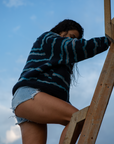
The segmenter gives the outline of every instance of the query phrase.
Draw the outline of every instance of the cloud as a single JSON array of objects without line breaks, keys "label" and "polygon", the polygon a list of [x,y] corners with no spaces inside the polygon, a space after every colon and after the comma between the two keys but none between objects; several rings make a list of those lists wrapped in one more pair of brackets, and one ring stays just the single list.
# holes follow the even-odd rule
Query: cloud
[{"label": "cloud", "polygon": [[38,18],[34,15],[33,15],[29,18],[32,20],[36,20]]},{"label": "cloud", "polygon": [[73,105],[80,109],[89,105],[91,101],[96,85],[99,77],[99,73],[102,63],[103,62],[98,63],[97,59],[96,62],[93,62],[92,58],[90,62],[90,59],[89,61],[81,62],[78,66],[80,75],[77,82],[76,86],[71,86],[70,93],[70,100]]},{"label": "cloud", "polygon": [[[59,142],[60,137],[63,130],[64,126],[57,124],[48,124],[48,133],[47,144],[58,144]],[[56,130],[56,131],[53,130],[57,129]]]},{"label": "cloud", "polygon": [[1,68],[3,69],[0,69],[0,73],[3,73],[7,71],[5,68]]},{"label": "cloud", "polygon": [[95,20],[96,20],[97,23],[103,23],[103,17],[97,16]]},{"label": "cloud", "polygon": [[17,32],[20,28],[19,24],[18,26],[14,27],[13,30],[15,32]]},{"label": "cloud", "polygon": [[13,142],[17,140],[21,137],[20,131],[18,126],[11,126],[9,131],[8,129],[6,132],[6,144],[8,144]]},{"label": "cloud", "polygon": [[54,11],[52,10],[48,12],[48,15],[53,16],[54,15]]},{"label": "cloud", "polygon": [[20,55],[16,62],[17,63],[21,64],[25,64],[26,60],[26,58],[21,55]]},{"label": "cloud", "polygon": [[11,125],[14,125],[15,121],[14,123],[14,118],[12,118],[13,114],[12,115],[12,110],[11,109],[4,106],[0,104],[0,118],[1,116],[0,121],[0,143],[3,142],[5,144],[6,144],[6,132],[9,128],[10,130]]},{"label": "cloud", "polygon": [[10,7],[18,7],[19,6],[24,5],[26,4],[22,1],[24,0],[3,0],[3,4],[4,2],[5,6]]},{"label": "cloud", "polygon": [[13,112],[12,111],[11,109],[4,106],[0,104],[0,118],[1,116],[0,123],[0,144],[8,144],[14,142],[20,138],[21,136],[19,126],[15,125],[16,121],[13,116],[15,115],[11,113]]}]

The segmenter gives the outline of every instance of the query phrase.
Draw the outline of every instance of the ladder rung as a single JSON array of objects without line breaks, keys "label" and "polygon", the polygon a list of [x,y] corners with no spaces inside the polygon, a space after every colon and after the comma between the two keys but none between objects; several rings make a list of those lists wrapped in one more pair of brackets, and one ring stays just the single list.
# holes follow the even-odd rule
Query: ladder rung
[{"label": "ladder rung", "polygon": [[[82,108],[84,109],[77,111],[79,112],[76,112],[73,114],[69,124],[68,130],[67,130],[64,141],[63,140],[63,144],[69,144],[73,141],[76,141],[73,139],[77,139],[82,129],[84,121],[85,121],[86,116],[89,106],[85,108]],[[75,138],[73,137],[75,134]]]}]

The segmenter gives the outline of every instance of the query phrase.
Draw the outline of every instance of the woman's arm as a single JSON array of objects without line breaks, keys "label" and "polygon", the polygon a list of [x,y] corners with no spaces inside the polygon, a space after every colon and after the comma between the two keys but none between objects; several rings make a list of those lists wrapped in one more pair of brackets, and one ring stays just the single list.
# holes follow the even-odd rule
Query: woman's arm
[{"label": "woman's arm", "polygon": [[82,39],[78,39],[74,38],[74,39],[66,37],[60,37],[60,36],[53,33],[51,33],[50,36],[45,37],[45,41],[43,47],[44,45],[44,51],[46,52],[47,56],[48,54],[51,55],[51,61],[55,61],[59,63],[57,64],[65,64],[77,62],[81,61],[85,59],[87,59],[96,55],[108,49],[108,48],[110,44],[109,40],[105,37],[95,38],[93,38],[89,40]]}]

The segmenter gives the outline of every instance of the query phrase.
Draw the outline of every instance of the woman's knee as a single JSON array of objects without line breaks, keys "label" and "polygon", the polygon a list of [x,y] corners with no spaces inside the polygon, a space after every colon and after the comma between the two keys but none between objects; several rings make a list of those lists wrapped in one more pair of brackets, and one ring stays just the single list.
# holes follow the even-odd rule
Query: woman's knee
[{"label": "woman's knee", "polygon": [[67,111],[67,112],[65,117],[62,118],[64,118],[63,120],[63,124],[64,126],[68,125],[70,121],[72,116],[75,112],[80,111],[76,108],[71,106],[71,110]]}]

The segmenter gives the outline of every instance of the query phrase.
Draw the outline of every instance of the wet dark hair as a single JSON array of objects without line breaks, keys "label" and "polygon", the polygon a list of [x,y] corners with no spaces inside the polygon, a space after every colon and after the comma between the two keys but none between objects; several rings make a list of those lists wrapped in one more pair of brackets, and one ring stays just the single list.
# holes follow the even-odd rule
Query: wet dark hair
[{"label": "wet dark hair", "polygon": [[74,21],[69,19],[66,19],[58,23],[55,27],[50,30],[51,31],[56,33],[59,34],[62,32],[68,32],[70,30],[77,30],[79,33],[79,39],[83,37],[83,31],[84,31],[81,25],[78,23]]}]

